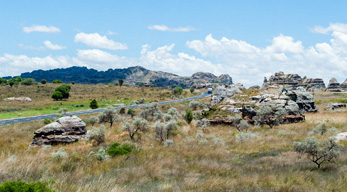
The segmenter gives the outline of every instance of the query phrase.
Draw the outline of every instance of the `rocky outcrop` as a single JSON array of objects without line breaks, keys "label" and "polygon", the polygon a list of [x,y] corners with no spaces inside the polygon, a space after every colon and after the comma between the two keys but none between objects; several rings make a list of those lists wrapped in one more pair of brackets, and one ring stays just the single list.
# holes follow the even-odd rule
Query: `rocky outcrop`
[{"label": "rocky outcrop", "polygon": [[12,97],[4,99],[4,101],[13,101],[28,102],[32,102],[32,99],[28,97],[16,97],[18,98],[15,97]]},{"label": "rocky outcrop", "polygon": [[255,90],[260,89],[260,86],[256,85],[250,87],[247,89],[251,90]]},{"label": "rocky outcrop", "polygon": [[22,73],[21,78],[33,78],[37,81],[41,81],[41,79],[45,79],[50,82],[56,79],[62,80],[65,83],[71,83],[72,81],[83,84],[114,83],[118,81],[118,79],[124,79],[124,84],[135,86],[136,84],[144,86],[153,86],[164,87],[179,86],[185,88],[193,87],[198,88],[205,88],[210,87],[215,84],[225,85],[229,85],[233,84],[232,79],[229,75],[225,74],[217,76],[211,73],[199,72],[194,74],[190,77],[180,76],[170,73],[159,71],[152,71],[139,66],[132,67],[121,69],[110,69],[106,71],[98,71],[94,69],[89,69],[86,67],[81,67],[73,66],[75,67],[47,70],[36,70],[32,72]]},{"label": "rocky outcrop", "polygon": [[307,92],[299,92],[289,91],[286,95],[290,97],[292,101],[293,100],[298,105],[301,112],[317,112],[317,109],[314,102],[314,98],[312,94]]},{"label": "rocky outcrop", "polygon": [[328,92],[341,92],[340,85],[340,84],[335,78],[331,78],[333,79],[330,79],[328,86],[326,90]]},{"label": "rocky outcrop", "polygon": [[333,110],[340,108],[346,108],[346,103],[330,103],[326,105],[326,108],[329,108]]},{"label": "rocky outcrop", "polygon": [[49,145],[64,144],[76,142],[81,139],[85,139],[87,134],[86,125],[79,117],[75,116],[65,116],[67,117],[62,117],[57,120],[56,121],[45,126],[35,131],[34,134],[35,134],[30,145],[30,147],[35,147],[43,145]]},{"label": "rocky outcrop", "polygon": [[346,141],[347,139],[347,132],[342,132],[344,133],[340,133],[335,136],[334,137],[334,138],[337,142],[342,141]]},{"label": "rocky outcrop", "polygon": [[346,93],[347,91],[347,79],[342,83],[340,85],[341,90],[345,91]]},{"label": "rocky outcrop", "polygon": [[283,72],[279,72],[274,75],[272,75],[269,79],[268,81],[266,77],[265,76],[263,84],[263,88],[269,88],[273,87],[276,88],[280,88],[284,87],[289,90],[295,90],[304,91],[301,89],[305,89],[310,92],[322,91],[326,89],[324,82],[321,78],[305,78],[307,77],[302,78],[297,74],[284,74]]},{"label": "rocky outcrop", "polygon": [[212,105],[216,105],[232,97],[235,93],[239,93],[241,92],[237,87],[233,86],[226,87],[224,86],[218,86],[214,91],[211,97],[210,104]]}]

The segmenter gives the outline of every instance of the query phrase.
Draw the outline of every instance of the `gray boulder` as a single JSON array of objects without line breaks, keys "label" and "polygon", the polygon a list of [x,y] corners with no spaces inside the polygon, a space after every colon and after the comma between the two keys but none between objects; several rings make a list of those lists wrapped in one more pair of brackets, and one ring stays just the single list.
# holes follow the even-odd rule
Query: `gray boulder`
[{"label": "gray boulder", "polygon": [[326,107],[332,109],[333,110],[339,108],[346,108],[346,103],[330,103],[326,105]]},{"label": "gray boulder", "polygon": [[230,86],[226,88],[227,87],[222,86],[218,86],[213,93],[211,99],[210,104],[212,105],[216,105],[220,103],[225,100],[229,99],[230,98],[236,93],[241,93],[241,92],[238,88],[234,86]]},{"label": "gray boulder", "polygon": [[250,87],[249,86],[249,90],[255,90],[260,89],[260,86],[259,85],[255,85]]},{"label": "gray boulder", "polygon": [[340,85],[341,90],[345,91],[346,93],[347,91],[347,79],[342,83]]},{"label": "gray boulder", "polygon": [[71,143],[76,142],[81,139],[86,139],[87,135],[86,137],[87,132],[86,125],[79,117],[75,116],[66,116],[60,118],[54,122],[47,125],[35,131],[34,134],[35,134],[30,145],[30,147],[34,147],[44,145],[53,145],[67,143]]},{"label": "gray boulder", "polygon": [[32,99],[28,97],[10,97],[3,100],[6,101],[13,101],[28,102],[32,102]]},{"label": "gray boulder", "polygon": [[312,94],[307,92],[293,92],[289,94],[291,95],[290,96],[288,95],[292,100],[296,102],[299,107],[300,111],[303,112],[317,112],[317,109],[314,102],[314,98]]}]

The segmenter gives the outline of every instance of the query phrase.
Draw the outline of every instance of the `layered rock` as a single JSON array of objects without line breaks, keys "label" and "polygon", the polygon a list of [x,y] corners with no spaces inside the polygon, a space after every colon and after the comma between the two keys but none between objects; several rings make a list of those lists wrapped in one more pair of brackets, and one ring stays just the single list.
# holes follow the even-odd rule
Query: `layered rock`
[{"label": "layered rock", "polygon": [[333,79],[330,79],[328,86],[326,90],[328,92],[341,92],[340,85],[340,84],[335,78],[331,78]]},{"label": "layered rock", "polygon": [[260,86],[259,85],[255,85],[248,88],[250,90],[255,90],[260,89]]},{"label": "layered rock", "polygon": [[329,108],[333,110],[340,108],[346,108],[346,103],[330,103],[326,105],[326,108]]},{"label": "layered rock", "polygon": [[342,83],[340,85],[341,90],[345,91],[346,93],[347,91],[347,79]]},{"label": "layered rock", "polygon": [[304,78],[300,84],[302,84],[299,86],[303,86],[307,91],[312,92],[324,91],[326,88],[325,84],[324,83],[323,79],[319,78]]},{"label": "layered rock", "polygon": [[233,86],[227,86],[229,87],[222,86],[218,86],[214,91],[211,97],[210,104],[212,105],[216,105],[230,98],[236,93],[240,93],[241,91],[237,87]]},{"label": "layered rock", "polygon": [[291,99],[292,100],[297,103],[301,112],[317,112],[317,109],[314,102],[314,98],[312,94],[307,92],[297,92],[291,91],[286,94],[286,95],[290,97]]},{"label": "layered rock", "polygon": [[30,145],[30,147],[34,147],[44,145],[49,145],[64,144],[76,142],[81,139],[87,138],[86,133],[87,135],[86,125],[79,117],[75,116],[65,116],[67,117],[62,117],[57,120],[56,121],[45,126],[35,131],[34,134],[35,134]]},{"label": "layered rock", "polygon": [[28,97],[16,97],[18,98],[14,97],[12,97],[4,99],[4,101],[15,101],[28,102],[32,102],[32,99]]}]

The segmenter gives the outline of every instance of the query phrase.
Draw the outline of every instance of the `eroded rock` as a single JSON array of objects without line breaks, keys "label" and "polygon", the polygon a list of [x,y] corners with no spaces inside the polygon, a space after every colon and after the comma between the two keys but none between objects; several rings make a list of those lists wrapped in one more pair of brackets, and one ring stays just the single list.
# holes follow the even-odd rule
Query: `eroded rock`
[{"label": "eroded rock", "polygon": [[28,102],[32,102],[32,99],[28,97],[10,97],[3,100],[6,101],[13,101]]}]

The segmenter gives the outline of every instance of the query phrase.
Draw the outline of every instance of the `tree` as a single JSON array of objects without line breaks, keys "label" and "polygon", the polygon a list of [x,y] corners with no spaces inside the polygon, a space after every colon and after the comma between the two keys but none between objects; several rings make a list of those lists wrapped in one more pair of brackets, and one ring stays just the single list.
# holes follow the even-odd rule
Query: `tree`
[{"label": "tree", "polygon": [[105,128],[102,124],[100,127],[101,128],[92,127],[92,129],[88,132],[89,136],[89,140],[92,142],[93,146],[97,146],[104,142],[105,142],[106,139]]},{"label": "tree", "polygon": [[41,84],[46,84],[47,82],[47,80],[46,79],[42,79],[41,82]]},{"label": "tree", "polygon": [[8,83],[11,87],[12,88],[15,83],[15,80],[12,78],[11,77],[8,81]]},{"label": "tree", "polygon": [[75,83],[75,81],[72,81],[71,84],[74,85]]},{"label": "tree", "polygon": [[58,100],[62,100],[63,98],[63,94],[59,91],[54,91],[54,92],[51,97],[56,101]]},{"label": "tree", "polygon": [[175,87],[173,90],[173,94],[177,95],[181,95],[183,92],[183,88],[179,87]]},{"label": "tree", "polygon": [[94,116],[91,116],[89,119],[90,124],[93,126],[99,121],[98,117]]},{"label": "tree", "polygon": [[136,112],[134,109],[130,108],[129,107],[127,114],[131,115],[131,117],[134,117]]},{"label": "tree", "polygon": [[158,104],[154,102],[155,103],[151,103],[146,106],[143,111],[140,112],[140,116],[145,119],[149,121],[161,119],[162,115],[163,115],[161,111],[159,110],[158,105]]},{"label": "tree", "polygon": [[94,99],[93,99],[90,104],[90,108],[93,109],[97,109],[98,107],[97,101]]},{"label": "tree", "polygon": [[190,89],[191,94],[192,92],[193,94],[195,90],[192,86]]},{"label": "tree", "polygon": [[312,137],[308,138],[305,138],[307,139],[303,142],[295,142],[294,145],[294,151],[295,151],[301,154],[307,154],[308,158],[320,168],[321,164],[326,162],[330,162],[335,158],[337,158],[340,154],[339,147],[337,143],[335,142],[333,138],[329,138],[329,139],[323,141],[321,145],[319,144],[317,139]]},{"label": "tree", "polygon": [[118,79],[118,83],[120,87],[123,85],[124,81],[123,79]]},{"label": "tree", "polygon": [[6,85],[7,84],[7,80],[2,78],[0,78],[0,84],[5,84]]},{"label": "tree", "polygon": [[141,132],[143,133],[147,131],[148,129],[148,124],[147,120],[140,118],[136,118],[131,125],[129,122],[127,122],[125,123],[122,129],[123,131],[127,131],[131,140],[134,140],[137,135],[137,140],[140,140],[141,138]]},{"label": "tree", "polygon": [[62,99],[68,99],[69,97],[69,91],[71,90],[71,86],[67,85],[62,85],[60,86],[55,89],[55,92],[61,92],[62,96]]},{"label": "tree", "polygon": [[26,86],[32,85],[36,82],[35,79],[31,78],[25,78],[27,79],[22,79],[21,82],[22,85],[28,85]]},{"label": "tree", "polygon": [[186,113],[184,117],[184,118],[189,125],[193,119],[193,115],[191,110],[190,109],[186,109]]},{"label": "tree", "polygon": [[118,117],[115,109],[110,106],[106,108],[99,116],[99,123],[110,123],[110,127],[112,127],[113,123],[118,120]]}]

